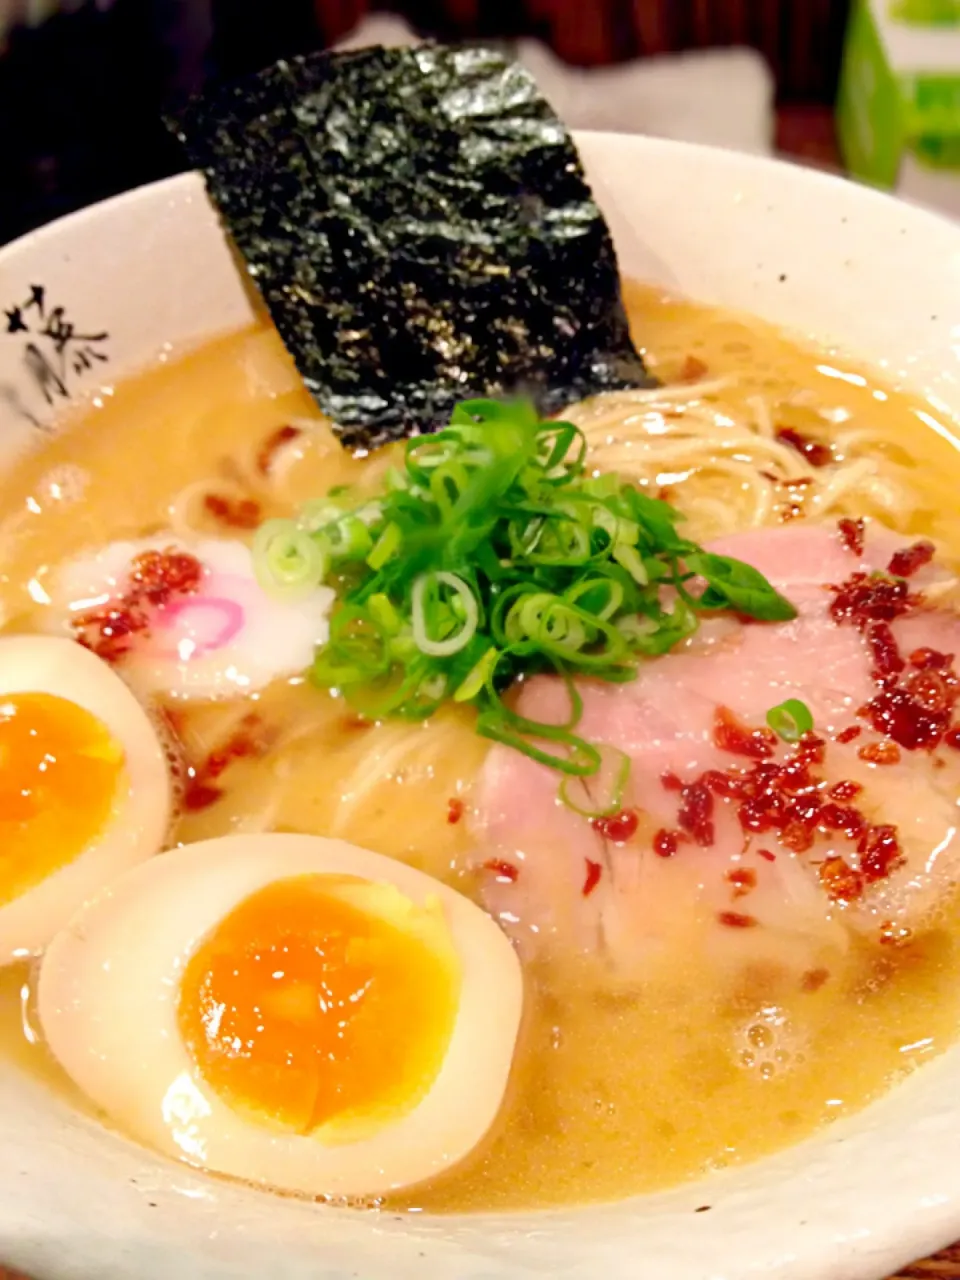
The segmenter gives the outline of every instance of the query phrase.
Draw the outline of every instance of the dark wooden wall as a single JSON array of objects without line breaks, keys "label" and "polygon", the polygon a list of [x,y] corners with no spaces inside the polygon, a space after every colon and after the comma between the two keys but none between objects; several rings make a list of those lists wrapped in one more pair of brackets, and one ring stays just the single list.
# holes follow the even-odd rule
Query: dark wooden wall
[{"label": "dark wooden wall", "polygon": [[664,52],[724,45],[747,45],[761,50],[773,68],[781,101],[830,104],[834,97],[849,0],[391,0],[213,0],[218,63],[241,72],[308,45],[332,44],[351,31],[370,9],[387,9],[403,15],[420,34],[445,38],[513,38],[530,35],[543,39],[560,58],[574,65],[596,66]]},{"label": "dark wooden wall", "polygon": [[541,36],[563,60],[579,65],[599,65],[662,52],[739,43],[760,49],[773,67],[782,101],[833,102],[849,0],[410,0],[379,6],[364,0],[312,0],[321,38],[331,43],[351,29],[369,7],[384,7],[403,14],[423,32],[445,36],[490,37]]},{"label": "dark wooden wall", "polygon": [[[763,51],[776,74],[780,102],[827,118],[834,94],[848,0],[115,0],[110,7],[83,0],[79,8],[61,14],[36,30],[13,31],[0,71],[0,243],[48,219],[132,185],[163,175],[182,162],[158,120],[163,102],[199,86],[208,75],[233,75],[263,67],[278,57],[325,46],[351,32],[370,7],[394,8],[423,36],[495,40],[537,35],[571,64],[593,66],[669,51],[714,45],[749,44]],[[806,148],[810,128],[803,124],[801,142]]]}]

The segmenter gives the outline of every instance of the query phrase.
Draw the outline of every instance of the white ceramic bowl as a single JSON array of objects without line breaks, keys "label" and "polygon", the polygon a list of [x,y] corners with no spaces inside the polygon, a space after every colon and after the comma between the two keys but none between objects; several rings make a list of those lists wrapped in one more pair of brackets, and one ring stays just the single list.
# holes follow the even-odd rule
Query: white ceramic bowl
[{"label": "white ceramic bowl", "polygon": [[[0,1258],[43,1280],[504,1280],[539,1277],[572,1280],[872,1280],[960,1235],[960,1047],[927,1067],[865,1113],[775,1157],[674,1191],[603,1207],[538,1215],[433,1218],[359,1215],[286,1200],[198,1176],[94,1126],[0,1061]],[[868,358],[960,414],[960,229],[930,214],[823,175],[735,154],[640,138],[594,134],[578,139],[597,194],[612,224],[624,272],[700,299],[750,311]],[[1,317],[44,285],[46,307],[75,325],[70,353],[83,349],[76,335],[110,335],[89,343],[88,366],[63,370],[66,394],[82,395],[156,359],[162,352],[244,324],[250,317],[249,301],[197,176],[188,175],[131,193],[36,232],[0,253],[0,467],[17,451],[35,445],[63,399],[48,370],[44,388],[26,362],[30,335]]]}]

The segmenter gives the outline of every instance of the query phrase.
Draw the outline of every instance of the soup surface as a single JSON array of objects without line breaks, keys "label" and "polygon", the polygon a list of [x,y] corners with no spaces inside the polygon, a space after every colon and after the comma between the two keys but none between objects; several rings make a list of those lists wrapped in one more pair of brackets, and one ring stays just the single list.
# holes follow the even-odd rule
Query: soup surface
[{"label": "soup surface", "polygon": [[[527,1009],[506,1104],[486,1142],[452,1173],[387,1202],[393,1207],[440,1211],[534,1208],[619,1197],[662,1187],[774,1151],[861,1107],[953,1041],[960,1023],[960,917],[950,888],[925,925],[896,946],[857,934],[831,960],[830,981],[783,984],[761,966],[743,966],[735,981],[679,935],[666,956],[638,985],[606,983],[588,957],[555,951],[526,962]],[[907,539],[933,537],[949,566],[960,560],[960,458],[951,428],[931,407],[830,351],[804,348],[760,323],[634,288],[628,295],[635,335],[667,390],[627,415],[610,400],[577,411],[597,467],[635,475],[688,514],[691,536],[700,540],[753,527],[863,515],[879,517]],[[43,629],[55,566],[84,548],[172,529],[250,538],[240,503],[255,503],[258,518],[286,514],[337,484],[373,485],[390,461],[389,449],[368,460],[347,457],[319,418],[273,330],[265,325],[223,339],[112,389],[0,483],[0,612],[8,633]],[[193,768],[173,839],[182,843],[234,832],[291,831],[336,836],[413,864],[474,897],[479,891],[471,857],[476,778],[490,746],[473,733],[469,714],[444,711],[421,727],[390,723],[366,726],[337,699],[299,679],[272,683],[251,698],[170,706],[170,722]],[[0,1047],[24,1068],[74,1095],[30,1022],[29,969],[18,965],[0,973]],[[819,445],[845,466],[815,466]]]}]

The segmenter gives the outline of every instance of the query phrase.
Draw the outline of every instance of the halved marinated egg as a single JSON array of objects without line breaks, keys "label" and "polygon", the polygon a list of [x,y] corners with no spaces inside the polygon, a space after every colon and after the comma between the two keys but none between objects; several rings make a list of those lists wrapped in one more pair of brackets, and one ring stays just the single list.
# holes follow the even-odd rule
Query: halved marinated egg
[{"label": "halved marinated egg", "polygon": [[0,965],[36,953],[104,883],[135,862],[153,855],[161,846],[169,822],[170,790],[165,755],[147,714],[117,675],[104,662],[71,641],[39,635],[0,639]]},{"label": "halved marinated egg", "polygon": [[163,693],[182,698],[231,697],[254,692],[278,677],[298,674],[310,665],[316,645],[326,640],[333,592],[321,586],[306,601],[284,602],[267,596],[257,580],[250,548],[238,540],[210,538],[189,540],[160,535],[143,540],[113,543],[60,565],[42,589],[53,608],[53,625],[77,637],[104,658],[117,664],[133,688],[145,694]]},{"label": "halved marinated egg", "polygon": [[506,1087],[521,1013],[522,982],[518,958],[497,925],[475,904],[421,871],[343,842],[293,834],[228,836],[175,850],[122,876],[73,920],[46,950],[38,982],[38,1010],[46,1042],[73,1080],[125,1130],[146,1143],[204,1168],[280,1189],[319,1196],[372,1196],[424,1180],[458,1162],[482,1139],[496,1116]]}]

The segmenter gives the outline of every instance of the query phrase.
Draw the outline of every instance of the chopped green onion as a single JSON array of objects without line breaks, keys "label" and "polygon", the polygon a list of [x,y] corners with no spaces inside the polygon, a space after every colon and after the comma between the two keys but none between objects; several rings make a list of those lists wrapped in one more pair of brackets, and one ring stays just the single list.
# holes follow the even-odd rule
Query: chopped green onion
[{"label": "chopped green onion", "polygon": [[365,560],[370,568],[375,571],[380,569],[399,551],[402,541],[402,535],[399,525],[392,523],[387,525]]},{"label": "chopped green onion", "polygon": [[368,528],[357,515],[347,515],[327,525],[313,536],[328,553],[332,560],[362,559],[372,549],[372,540]]},{"label": "chopped green onion", "polygon": [[327,571],[327,561],[322,549],[312,537],[291,520],[275,519],[266,522],[259,527],[254,537],[252,552],[254,571],[260,586],[269,594],[286,600],[308,598],[322,582]]},{"label": "chopped green onion", "polygon": [[459,702],[472,701],[481,692],[496,666],[499,656],[499,651],[491,645],[477,662],[456,690],[454,694],[454,701]]},{"label": "chopped green onion", "polygon": [[649,575],[638,551],[635,546],[616,544],[613,550],[613,557],[621,566],[627,570],[639,585],[646,586],[649,581]]},{"label": "chopped green onion", "polygon": [[766,718],[768,726],[783,740],[789,743],[797,742],[804,734],[813,730],[814,724],[813,716],[806,704],[797,699],[789,699],[768,711]]},{"label": "chopped green onion", "polygon": [[313,533],[327,525],[339,519],[345,514],[343,506],[332,502],[327,498],[308,501],[299,510],[296,521],[297,525],[308,532]]},{"label": "chopped green onion", "polygon": [[785,598],[775,591],[765,577],[754,567],[730,557],[721,556],[699,550],[694,550],[684,555],[687,570],[704,578],[708,586],[695,603],[699,609],[730,609],[764,621],[786,621],[796,617],[796,610]]},{"label": "chopped green onion", "polygon": [[[311,675],[318,686],[337,689],[364,715],[423,719],[448,700],[474,706],[478,732],[586,784],[570,782],[561,799],[586,816],[601,816],[622,800],[628,764],[623,757],[608,784],[609,756],[575,732],[583,710],[575,679],[586,676],[614,683],[633,679],[645,659],[667,652],[696,630],[703,613],[724,609],[770,622],[795,617],[794,609],[755,568],[706,551],[682,535],[679,512],[614,474],[594,476],[587,471],[587,441],[572,423],[541,421],[529,403],[473,400],[456,405],[448,425],[431,435],[409,438],[375,493],[343,487],[304,506],[295,521],[269,521],[255,535],[254,556],[259,580],[272,592],[309,595],[327,576],[337,596],[328,640],[317,652]],[[515,681],[542,673],[561,676],[570,694],[570,717],[560,726],[518,716],[504,695]]]},{"label": "chopped green onion", "polygon": [[[434,657],[448,657],[459,652],[465,647],[476,632],[479,615],[477,602],[469,586],[462,578],[450,573],[439,571],[432,574],[422,574],[414,581],[411,598],[413,638],[418,648],[424,653]],[[443,638],[430,635],[431,623],[445,627],[444,615],[453,612],[439,600],[438,587],[447,586],[463,606],[463,625],[453,634],[448,634]]]},{"label": "chopped green onion", "polygon": [[[561,781],[559,795],[561,802],[575,813],[590,819],[610,817],[622,810],[625,790],[629,779],[631,763],[630,757],[618,749],[607,747],[600,753],[604,757],[608,755],[613,758],[613,774],[609,786],[603,787],[603,778],[577,779],[572,785],[582,791],[588,804],[581,804],[571,793],[571,780],[568,776]],[[598,792],[603,793],[594,801],[594,795]]]},{"label": "chopped green onion", "polygon": [[369,598],[367,605],[370,616],[374,620],[384,633],[390,636],[396,636],[400,634],[404,625],[403,618],[385,593],[376,593]]}]

